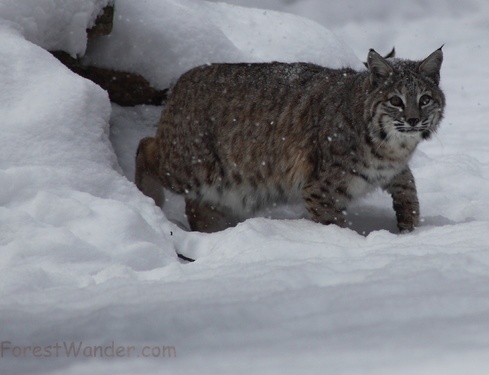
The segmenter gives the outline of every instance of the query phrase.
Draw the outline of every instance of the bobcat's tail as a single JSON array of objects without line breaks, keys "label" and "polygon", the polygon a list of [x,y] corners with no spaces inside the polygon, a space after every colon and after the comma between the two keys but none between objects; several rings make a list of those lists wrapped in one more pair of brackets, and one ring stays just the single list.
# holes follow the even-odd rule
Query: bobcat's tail
[{"label": "bobcat's tail", "polygon": [[159,159],[160,161],[158,146],[155,138],[151,137],[141,139],[136,154],[136,159],[135,182],[139,190],[147,196],[152,198],[159,207],[162,207],[164,200],[163,189],[159,177]]}]

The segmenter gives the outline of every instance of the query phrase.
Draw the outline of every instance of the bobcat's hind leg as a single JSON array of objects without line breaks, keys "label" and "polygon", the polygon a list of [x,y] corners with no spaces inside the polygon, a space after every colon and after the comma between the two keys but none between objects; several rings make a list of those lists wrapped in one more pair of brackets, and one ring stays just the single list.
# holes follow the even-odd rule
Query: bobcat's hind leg
[{"label": "bobcat's hind leg", "polygon": [[163,188],[160,180],[158,176],[159,162],[160,160],[158,146],[155,138],[148,137],[142,139],[139,144],[136,155],[135,183],[139,190],[147,196],[152,198],[159,207],[162,207],[164,200]]},{"label": "bobcat's hind leg", "polygon": [[192,199],[186,198],[186,215],[192,231],[197,231],[209,233],[220,231],[238,224],[239,220],[230,213],[226,208],[214,206],[206,202],[202,202]]}]

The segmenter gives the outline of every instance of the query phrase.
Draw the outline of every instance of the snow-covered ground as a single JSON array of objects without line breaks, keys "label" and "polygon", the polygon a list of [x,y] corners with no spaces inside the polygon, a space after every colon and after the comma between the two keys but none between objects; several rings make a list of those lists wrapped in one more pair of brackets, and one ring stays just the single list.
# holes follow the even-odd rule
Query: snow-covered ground
[{"label": "snow-covered ground", "polygon": [[[400,2],[387,1],[259,0],[233,0],[238,4],[276,10],[249,9],[197,0],[116,0],[115,31],[86,50],[89,63],[139,72],[163,89],[191,66],[214,61],[309,61],[334,67],[346,65],[361,69],[369,47],[385,54],[395,45],[399,57],[423,58],[445,42],[442,84],[447,97],[446,117],[436,138],[421,145],[411,164],[417,182],[423,220],[422,226],[409,235],[397,235],[389,196],[378,191],[350,209],[351,229],[322,226],[300,218],[300,207],[285,207],[213,235],[186,232],[181,197],[170,196],[163,213],[132,184],[134,150],[141,137],[153,134],[162,107],[123,108],[110,104],[105,91],[72,73],[42,48],[61,49],[78,56],[86,52],[85,30],[108,0],[0,0],[0,374],[9,374],[365,374],[486,374],[489,369],[489,158],[487,127],[489,90],[489,4],[486,0],[450,1],[439,0]],[[176,251],[198,260],[185,265],[176,258]],[[276,11],[294,12],[313,21]]]}]

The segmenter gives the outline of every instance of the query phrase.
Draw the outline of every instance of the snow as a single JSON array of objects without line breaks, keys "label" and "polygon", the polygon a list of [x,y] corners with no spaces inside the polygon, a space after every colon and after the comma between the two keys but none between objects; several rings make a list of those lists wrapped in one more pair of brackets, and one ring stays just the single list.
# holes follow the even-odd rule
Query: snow
[{"label": "snow", "polygon": [[86,29],[94,25],[96,17],[111,0],[1,0],[0,5],[0,23],[8,25],[19,32],[29,41],[51,51],[63,50],[73,55],[83,55],[86,49]]},{"label": "snow", "polygon": [[[134,155],[139,139],[154,132],[162,107],[142,106],[127,109],[110,104],[106,92],[70,72],[44,49],[62,49],[75,56],[85,53],[86,31],[107,1],[0,0],[0,131],[0,361],[1,374],[195,374],[393,374],[486,374],[489,368],[489,317],[489,150],[487,146],[488,28],[489,2],[473,0],[461,3],[441,0],[399,3],[378,0],[367,3],[308,0],[259,2],[234,0],[236,4],[273,8],[261,10],[195,0],[135,1],[117,0],[114,32],[88,49],[86,59],[94,64],[140,72],[162,89],[193,65],[218,61],[305,60],[331,66],[348,65],[359,69],[370,47],[386,54],[395,44],[399,57],[423,58],[445,42],[441,84],[447,96],[447,114],[435,139],[422,144],[411,163],[421,203],[422,226],[412,233],[398,236],[389,196],[379,191],[356,203],[349,212],[350,228],[324,226],[302,219],[299,207],[280,207],[223,232],[210,235],[186,232],[182,198],[170,194],[163,213],[133,185]],[[92,358],[88,355],[95,346],[134,347],[134,352],[120,357]],[[144,346],[162,355],[164,346],[175,348],[176,357],[143,357]],[[67,358],[63,345],[82,343],[87,350],[78,356]],[[176,251],[198,260],[187,264],[176,259]],[[278,11],[288,11],[310,18],[314,21]]]},{"label": "snow", "polygon": [[113,32],[109,36],[101,38],[92,45],[87,53],[86,62],[99,66],[141,73],[160,89],[167,88],[174,80],[187,70],[198,65],[216,62],[248,62],[280,60],[285,61],[294,61],[303,60],[333,67],[350,66],[354,68],[362,68],[361,63],[350,48],[337,38],[333,33],[316,23],[293,15],[269,11],[249,10],[223,3],[214,4],[203,1],[187,0],[170,1],[146,0],[143,7],[139,2],[128,0],[118,0],[115,12],[116,21]]}]

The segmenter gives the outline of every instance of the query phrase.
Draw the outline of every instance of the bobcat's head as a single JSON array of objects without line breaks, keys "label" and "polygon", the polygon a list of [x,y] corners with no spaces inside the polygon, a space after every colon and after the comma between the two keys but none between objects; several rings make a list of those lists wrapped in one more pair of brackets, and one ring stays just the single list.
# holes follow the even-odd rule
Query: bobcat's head
[{"label": "bobcat's head", "polygon": [[442,118],[445,105],[445,96],[439,87],[440,75],[440,70],[443,58],[441,47],[422,61],[416,61],[397,59],[385,59],[372,49],[368,53],[367,63],[369,77],[367,103],[365,117],[370,124],[372,136],[387,142],[394,140],[411,141],[415,143],[428,138],[436,131]]}]

